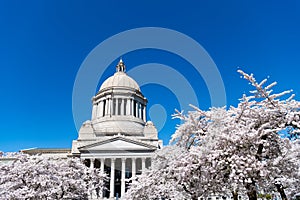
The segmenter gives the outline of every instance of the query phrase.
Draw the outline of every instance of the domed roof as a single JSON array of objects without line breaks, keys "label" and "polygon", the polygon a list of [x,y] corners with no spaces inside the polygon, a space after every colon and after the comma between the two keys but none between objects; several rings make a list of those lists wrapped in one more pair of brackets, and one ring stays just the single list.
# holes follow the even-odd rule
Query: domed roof
[{"label": "domed roof", "polygon": [[115,74],[104,81],[100,88],[100,91],[106,89],[114,87],[121,87],[128,88],[140,91],[139,84],[138,86],[137,82],[130,77],[125,73],[125,66],[122,60],[123,59],[121,59],[116,67],[117,68],[117,72]]},{"label": "domed roof", "polygon": [[115,74],[104,81],[100,88],[100,90],[101,90],[113,87],[122,87],[135,89],[140,91],[139,85],[130,77],[125,73],[123,72],[116,72]]}]

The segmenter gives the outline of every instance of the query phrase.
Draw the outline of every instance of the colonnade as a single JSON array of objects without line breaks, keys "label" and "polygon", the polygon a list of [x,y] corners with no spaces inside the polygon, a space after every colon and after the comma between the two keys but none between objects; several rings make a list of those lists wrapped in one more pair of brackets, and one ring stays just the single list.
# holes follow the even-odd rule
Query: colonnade
[{"label": "colonnade", "polygon": [[[115,197],[115,170],[120,170],[121,172],[121,194],[119,194],[119,197],[126,193],[126,172],[128,172],[128,168],[126,168],[126,163],[127,159],[131,159],[131,167],[130,171],[131,173],[131,177],[135,177],[138,174],[142,173],[148,166],[150,165],[146,166],[146,160],[149,161],[151,166],[151,159],[146,157],[139,157],[141,158],[136,157],[132,157],[130,158],[120,158],[121,160],[121,165],[119,169],[116,168],[116,159],[119,159],[117,158],[94,158],[84,159],[84,162],[88,167],[93,168],[100,168],[100,169],[104,174],[105,170],[105,166],[109,168],[110,166],[110,172],[109,171],[106,173],[110,173],[109,185],[109,197],[111,198]],[[141,170],[137,170],[137,159],[141,159]],[[108,160],[110,160],[110,165],[105,165]]]},{"label": "colonnade", "polygon": [[141,119],[146,122],[146,106],[140,102],[134,99],[130,98],[107,98],[102,100],[98,102],[93,104],[92,119],[94,119],[98,117],[103,117],[107,115],[130,115]]}]

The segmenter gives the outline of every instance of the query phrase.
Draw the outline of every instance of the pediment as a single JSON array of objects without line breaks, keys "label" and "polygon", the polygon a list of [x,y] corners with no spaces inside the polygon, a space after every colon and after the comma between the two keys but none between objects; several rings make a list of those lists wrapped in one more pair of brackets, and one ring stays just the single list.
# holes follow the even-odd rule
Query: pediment
[{"label": "pediment", "polygon": [[147,144],[146,143],[122,137],[114,137],[109,139],[101,141],[95,142],[95,143],[80,147],[78,151],[89,151],[93,152],[97,151],[152,151],[157,149],[155,146]]}]

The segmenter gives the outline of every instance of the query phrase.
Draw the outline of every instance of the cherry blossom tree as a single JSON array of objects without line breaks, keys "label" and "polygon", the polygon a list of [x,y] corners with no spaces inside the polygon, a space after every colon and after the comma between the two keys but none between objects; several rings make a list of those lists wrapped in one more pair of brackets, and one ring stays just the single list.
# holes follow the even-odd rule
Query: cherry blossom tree
[{"label": "cherry blossom tree", "polygon": [[[256,200],[258,193],[272,192],[277,191],[282,199],[286,199],[299,191],[299,157],[299,151],[300,103],[293,99],[294,95],[284,99],[284,96],[292,92],[292,90],[274,94],[272,88],[276,85],[276,81],[266,87],[267,78],[259,83],[255,80],[254,76],[238,71],[256,90],[250,91],[250,95],[243,95],[237,107],[232,106],[228,109],[222,108],[213,108],[207,111],[191,106],[195,109],[186,115],[179,111],[173,116],[182,120],[183,122],[172,136],[171,143],[182,149],[180,154],[165,157],[168,164],[159,169],[155,168],[139,177],[138,181],[132,183],[131,195],[139,193],[144,186],[149,191],[157,197],[165,197],[173,199],[181,199],[176,196],[171,196],[166,192],[162,193],[160,188],[168,189],[174,193],[180,193],[191,199],[196,199],[201,196],[216,195],[231,195],[234,199],[238,199],[238,195],[247,195],[250,200]],[[177,187],[171,187],[173,183]],[[146,194],[146,190],[140,193]]]},{"label": "cherry blossom tree", "polygon": [[150,170],[145,171],[140,175],[132,179],[132,183],[129,190],[128,190],[123,198],[128,200],[135,199],[159,199],[163,198],[170,199],[189,199],[190,195],[185,193],[185,192],[181,185],[179,185],[175,177],[173,172],[174,164],[178,156],[179,155],[183,154],[183,150],[176,146],[168,146],[161,149],[156,151],[156,152],[152,159],[152,165]]},{"label": "cherry blossom tree", "polygon": [[296,153],[289,150],[295,145],[289,140],[280,137],[279,132],[283,132],[288,138],[297,139],[299,135],[299,109],[300,105],[298,101],[293,100],[294,95],[282,101],[282,97],[292,91],[287,91],[276,94],[272,94],[272,88],[276,83],[263,87],[267,80],[257,83],[254,77],[243,72],[239,71],[255,88],[251,96],[244,95],[237,107],[231,107],[227,110],[223,109],[212,109],[209,111],[203,111],[197,108],[186,116],[179,112],[175,116],[184,121],[183,125],[179,126],[176,132],[173,136],[172,141],[178,145],[188,149],[192,146],[199,146],[199,156],[203,150],[208,155],[215,157],[214,163],[222,164],[220,169],[215,167],[214,172],[218,172],[219,180],[224,180],[221,185],[231,184],[233,194],[237,191],[245,189],[249,199],[257,199],[257,188],[265,188],[267,182],[272,182],[276,187],[282,198],[286,199],[283,183],[278,180],[298,180],[293,178],[298,173],[291,173],[299,170],[299,165],[295,161]]},{"label": "cherry blossom tree", "polygon": [[103,189],[103,182],[106,176],[96,169],[89,169],[77,158],[69,158],[65,159],[59,158],[47,158],[40,156],[30,156],[22,154],[19,154],[15,156],[15,160],[13,163],[0,166],[0,199],[80,199],[87,199],[92,192],[96,190],[98,191]]},{"label": "cherry blossom tree", "polygon": [[[241,71],[239,71],[245,79],[249,81],[255,88],[251,96],[244,96],[237,109],[234,109],[238,115],[237,122],[247,127],[254,132],[255,140],[256,141],[253,146],[256,152],[255,154],[256,160],[265,165],[266,176],[274,183],[282,199],[287,199],[286,195],[284,191],[284,186],[282,180],[293,180],[297,174],[293,173],[299,171],[299,166],[295,159],[299,159],[299,153],[297,156],[296,152],[299,152],[299,148],[296,144],[287,139],[281,138],[278,133],[284,133],[289,139],[297,139],[299,136],[300,103],[294,99],[294,93],[289,98],[285,99],[282,97],[292,92],[292,90],[286,91],[280,93],[274,94],[272,88],[278,83],[274,82],[264,88],[264,84],[268,81],[265,79],[259,83],[254,78],[253,74],[249,75]],[[290,151],[293,147],[297,149],[296,151]],[[254,187],[254,181],[250,184]]]}]

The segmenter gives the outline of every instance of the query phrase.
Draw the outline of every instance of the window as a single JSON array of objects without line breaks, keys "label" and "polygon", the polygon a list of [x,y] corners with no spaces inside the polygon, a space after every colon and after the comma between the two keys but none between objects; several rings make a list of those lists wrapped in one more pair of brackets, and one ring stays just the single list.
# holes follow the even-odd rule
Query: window
[{"label": "window", "polygon": [[113,99],[112,111],[112,115],[116,115],[116,99]]},{"label": "window", "polygon": [[106,105],[106,100],[104,100],[103,103],[103,111],[102,116],[105,116],[105,113],[106,109],[105,111]]},{"label": "window", "polygon": [[133,114],[136,118],[137,116],[137,112],[136,107],[137,103],[134,99],[134,105],[133,112],[134,112]]},{"label": "window", "polygon": [[141,104],[141,109],[140,107],[141,111],[141,115],[140,118],[144,120],[145,120],[143,116],[144,116],[144,105]]},{"label": "window", "polygon": [[91,166],[91,162],[90,159],[85,159],[84,162],[85,166],[90,167]]}]

